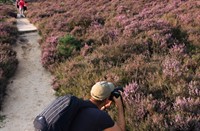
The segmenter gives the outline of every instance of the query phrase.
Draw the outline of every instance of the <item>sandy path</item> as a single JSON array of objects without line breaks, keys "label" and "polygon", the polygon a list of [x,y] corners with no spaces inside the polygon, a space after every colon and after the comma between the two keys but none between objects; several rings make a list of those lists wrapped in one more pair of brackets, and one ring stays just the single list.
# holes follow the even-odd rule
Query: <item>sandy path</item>
[{"label": "sandy path", "polygon": [[3,124],[4,128],[0,128],[1,131],[34,131],[33,126],[33,120],[36,115],[51,101],[55,98],[54,92],[51,88],[50,81],[51,77],[49,73],[42,67],[40,60],[41,53],[39,45],[37,41],[40,38],[37,32],[32,33],[26,33],[21,35],[14,50],[17,52],[17,57],[19,61],[19,65],[14,77],[11,78],[10,83],[7,88],[7,95],[4,102],[2,115],[3,114],[7,116]]}]

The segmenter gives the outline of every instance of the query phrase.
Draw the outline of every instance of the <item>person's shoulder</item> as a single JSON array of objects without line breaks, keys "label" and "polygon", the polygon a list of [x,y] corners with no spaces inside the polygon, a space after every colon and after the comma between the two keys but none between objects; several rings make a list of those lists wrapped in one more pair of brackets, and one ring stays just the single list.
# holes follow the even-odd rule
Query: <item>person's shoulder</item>
[{"label": "person's shoulder", "polygon": [[88,100],[81,100],[81,107],[84,108],[99,108],[97,106],[90,101]]},{"label": "person's shoulder", "polygon": [[107,119],[111,119],[110,115],[106,112],[97,108],[94,108],[91,107],[83,109],[83,113],[93,115],[97,117],[99,118],[97,119],[103,120]]},{"label": "person's shoulder", "polygon": [[83,108],[82,111],[83,113],[88,114],[88,113],[91,114],[95,114],[97,116],[104,116],[102,117],[109,115],[103,111],[98,109],[99,108],[90,107],[86,107],[88,108]]},{"label": "person's shoulder", "polygon": [[98,108],[88,107],[86,108],[84,108],[82,109],[90,112],[101,112]]}]

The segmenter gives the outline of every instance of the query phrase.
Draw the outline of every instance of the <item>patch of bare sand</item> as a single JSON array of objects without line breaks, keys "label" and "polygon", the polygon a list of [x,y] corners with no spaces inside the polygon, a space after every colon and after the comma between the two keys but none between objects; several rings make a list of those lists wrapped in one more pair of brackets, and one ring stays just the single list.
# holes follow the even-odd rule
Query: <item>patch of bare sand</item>
[{"label": "patch of bare sand", "polygon": [[44,107],[48,105],[55,97],[54,92],[51,88],[51,77],[50,73],[45,70],[42,66],[40,59],[41,59],[41,51],[38,42],[39,36],[37,32],[27,33],[21,35],[18,40],[17,45],[13,49],[16,50],[19,63],[18,68],[14,76],[10,79],[10,83],[7,88],[7,95],[4,102],[2,114],[6,116],[6,118],[4,121],[3,126],[0,130],[3,131],[34,131],[33,126],[33,121],[36,115],[42,111]]}]

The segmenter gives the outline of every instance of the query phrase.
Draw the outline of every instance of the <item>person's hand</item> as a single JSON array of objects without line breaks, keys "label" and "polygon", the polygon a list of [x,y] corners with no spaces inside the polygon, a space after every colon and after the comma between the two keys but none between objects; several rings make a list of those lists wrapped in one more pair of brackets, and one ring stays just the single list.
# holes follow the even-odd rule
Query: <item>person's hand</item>
[{"label": "person's hand", "polygon": [[117,107],[118,108],[123,108],[123,105],[121,97],[122,95],[122,92],[120,91],[121,96],[120,95],[117,99],[114,95],[113,99],[115,103],[115,104]]}]

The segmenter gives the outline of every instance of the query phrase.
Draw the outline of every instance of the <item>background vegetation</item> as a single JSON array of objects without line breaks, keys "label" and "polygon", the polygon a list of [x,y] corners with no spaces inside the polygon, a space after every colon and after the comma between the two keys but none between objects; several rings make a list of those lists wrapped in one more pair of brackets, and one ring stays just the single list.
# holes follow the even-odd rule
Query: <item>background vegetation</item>
[{"label": "background vegetation", "polygon": [[14,73],[17,67],[18,63],[17,59],[16,58],[16,53],[12,48],[12,47],[16,42],[16,41],[18,34],[17,29],[15,24],[16,22],[15,18],[16,16],[16,10],[14,6],[12,5],[0,3],[0,26],[0,109],[1,111],[1,106],[5,92],[7,83],[8,85],[8,80]]},{"label": "background vegetation", "polygon": [[42,62],[45,68],[49,70],[55,77],[52,84],[58,95],[62,95],[67,93],[71,93],[80,97],[88,98],[90,89],[95,82],[102,80],[112,81],[116,86],[123,86],[125,91],[123,97],[125,106],[127,129],[132,131],[137,130],[198,130],[200,127],[200,64],[200,12],[200,1],[196,0],[128,0],[121,1],[119,0],[99,0],[95,1],[91,0],[56,0],[42,0],[29,3],[29,10],[27,16],[38,27],[43,38],[40,42],[42,50]]},{"label": "background vegetation", "polygon": [[11,4],[14,0],[0,0],[0,3],[7,3]]}]

